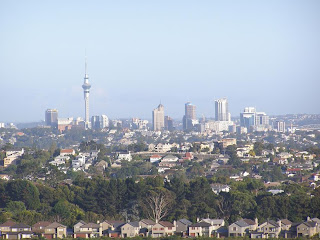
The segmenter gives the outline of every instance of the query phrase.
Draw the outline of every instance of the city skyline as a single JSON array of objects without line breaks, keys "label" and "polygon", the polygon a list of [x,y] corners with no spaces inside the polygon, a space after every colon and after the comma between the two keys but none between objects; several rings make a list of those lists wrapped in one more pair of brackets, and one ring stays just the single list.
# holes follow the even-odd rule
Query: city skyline
[{"label": "city skyline", "polygon": [[320,86],[320,74],[318,66],[320,59],[320,30],[319,1],[309,1],[253,2],[245,1],[234,1],[230,3],[206,1],[199,3],[184,1],[153,3],[145,1],[117,3],[98,1],[94,4],[81,1],[46,3],[39,1],[20,2],[2,1],[0,11],[0,32],[2,36],[0,43],[1,102],[0,111],[0,122],[32,122],[44,120],[43,111],[47,109],[57,109],[61,117],[83,117],[83,90],[80,85],[83,74],[83,53],[86,48],[90,65],[89,70],[92,86],[90,100],[90,117],[105,114],[111,119],[137,117],[150,120],[150,111],[160,100],[166,108],[166,115],[180,120],[184,113],[183,105],[190,100],[197,108],[197,116],[215,117],[214,100],[227,96],[231,116],[239,116],[244,107],[251,106],[264,111],[269,115],[297,113],[320,113],[318,105],[320,98],[316,91]]}]

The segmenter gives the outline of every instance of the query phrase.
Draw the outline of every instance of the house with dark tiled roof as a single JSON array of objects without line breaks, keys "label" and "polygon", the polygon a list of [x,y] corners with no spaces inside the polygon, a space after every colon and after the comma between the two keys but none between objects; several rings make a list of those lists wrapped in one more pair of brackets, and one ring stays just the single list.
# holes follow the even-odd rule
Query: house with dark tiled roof
[{"label": "house with dark tiled roof", "polygon": [[185,236],[187,234],[188,230],[188,226],[193,224],[190,221],[186,219],[181,219],[177,221],[176,222],[176,233],[182,236]]},{"label": "house with dark tiled roof", "polygon": [[243,237],[247,235],[251,232],[256,230],[258,226],[258,219],[254,219],[256,220],[254,221],[250,219],[242,219],[238,221],[229,225],[228,230],[228,236],[231,237]]},{"label": "house with dark tiled roof", "polygon": [[92,238],[101,237],[102,235],[102,227],[99,225],[101,224],[91,223],[87,223],[80,226],[79,225],[79,230],[78,232],[74,232],[74,238],[79,238],[77,237],[84,238]]},{"label": "house with dark tiled roof", "polygon": [[48,239],[57,238],[63,238],[67,236],[67,227],[57,222],[55,222],[51,224],[47,226],[46,225],[44,232],[42,236]]},{"label": "house with dark tiled roof", "polygon": [[316,218],[317,219],[310,219],[308,216],[307,221],[306,221],[297,225],[296,229],[297,237],[311,237],[315,235],[320,233],[319,228],[320,230],[319,222],[320,224],[320,220]]},{"label": "house with dark tiled roof", "polygon": [[152,227],[156,224],[153,220],[147,219],[142,219],[139,223],[140,228],[141,226],[140,232],[143,233],[144,236],[150,236],[152,232]]},{"label": "house with dark tiled roof", "polygon": [[140,228],[139,222],[135,221],[136,222],[129,222],[121,226],[121,237],[125,238],[128,237],[132,237],[139,236],[140,231],[141,227]]},{"label": "house with dark tiled roof", "polygon": [[19,224],[12,225],[10,228],[10,232],[7,232],[3,234],[4,238],[9,239],[25,239],[32,238],[33,234],[31,230],[31,226],[21,223],[17,223]]},{"label": "house with dark tiled roof", "polygon": [[126,223],[122,222],[124,221],[112,220],[104,220],[104,221],[100,223],[100,224],[102,231],[103,236],[105,236],[113,238],[117,238],[121,236],[121,226]]},{"label": "house with dark tiled roof", "polygon": [[278,238],[281,231],[281,220],[277,221],[277,222],[273,220],[269,220],[265,222],[258,226],[256,231],[251,232],[251,238]]},{"label": "house with dark tiled roof", "polygon": [[198,222],[193,224],[192,224],[188,226],[188,235],[191,237],[200,237],[202,236],[211,237],[211,234],[213,230],[213,226],[210,223],[206,222]]},{"label": "house with dark tiled roof", "polygon": [[14,226],[16,223],[14,221],[8,220],[9,221],[4,222],[6,223],[0,224],[0,231],[2,234],[8,232],[12,231],[11,230],[11,226]]},{"label": "house with dark tiled roof", "polygon": [[165,221],[161,221],[157,223],[152,227],[152,237],[157,237],[155,238],[166,236],[170,236],[174,235],[174,234],[176,230],[176,226],[173,224],[169,222]]},{"label": "house with dark tiled roof", "polygon": [[36,223],[32,226],[32,231],[35,233],[40,234],[44,233],[45,227],[46,227],[51,224],[51,222],[45,221],[41,221]]}]

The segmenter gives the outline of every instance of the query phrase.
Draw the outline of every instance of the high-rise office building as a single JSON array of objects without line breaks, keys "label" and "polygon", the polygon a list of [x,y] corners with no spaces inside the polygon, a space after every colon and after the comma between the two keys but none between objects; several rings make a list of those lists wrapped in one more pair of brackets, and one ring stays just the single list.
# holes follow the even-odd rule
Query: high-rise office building
[{"label": "high-rise office building", "polygon": [[229,112],[228,109],[228,103],[227,98],[221,98],[223,99],[219,99],[215,100],[215,120],[218,121],[231,121],[231,117]]},{"label": "high-rise office building", "polygon": [[274,127],[277,132],[281,132],[284,133],[286,129],[285,128],[285,122],[283,121],[277,121],[276,120],[275,125]]},{"label": "high-rise office building", "polygon": [[94,129],[99,129],[101,128],[100,123],[100,116],[92,116],[91,119],[91,128]]},{"label": "high-rise office building", "polygon": [[269,116],[264,112],[256,112],[256,109],[253,107],[246,107],[242,113],[240,113],[240,126],[245,127],[246,127],[248,131],[263,131],[268,130],[270,126],[269,123]]},{"label": "high-rise office building", "polygon": [[265,114],[267,113],[264,112],[256,112],[255,121],[255,126],[268,126],[269,124],[269,116]]},{"label": "high-rise office building", "polygon": [[104,128],[108,128],[109,126],[109,118],[105,115],[101,115],[100,123],[100,127],[103,129]]},{"label": "high-rise office building", "polygon": [[164,106],[160,103],[158,107],[157,108],[153,110],[152,114],[153,124],[153,130],[156,131],[160,131],[164,129]]},{"label": "high-rise office building", "polygon": [[242,113],[240,113],[240,126],[245,127],[249,130],[251,127],[255,126],[256,117],[256,111],[254,107],[246,107]]},{"label": "high-rise office building", "polygon": [[45,122],[47,126],[57,127],[58,121],[58,110],[54,109],[47,109],[45,112]]},{"label": "high-rise office building", "polygon": [[87,62],[85,59],[85,70],[84,85],[83,83],[82,87],[84,91],[85,109],[85,127],[86,129],[92,127],[90,126],[89,111],[89,96],[91,85],[89,83],[89,78],[87,72]]},{"label": "high-rise office building", "polygon": [[167,116],[165,116],[165,130],[172,131],[174,130],[173,123],[173,119],[171,117]]},{"label": "high-rise office building", "polygon": [[194,125],[193,124],[196,119],[196,106],[192,104],[189,102],[188,101],[185,105],[185,114],[183,118],[183,129],[186,130],[192,129]]},{"label": "high-rise office building", "polygon": [[192,119],[196,119],[196,106],[192,104],[189,102],[188,101],[185,105],[185,116],[188,118]]}]

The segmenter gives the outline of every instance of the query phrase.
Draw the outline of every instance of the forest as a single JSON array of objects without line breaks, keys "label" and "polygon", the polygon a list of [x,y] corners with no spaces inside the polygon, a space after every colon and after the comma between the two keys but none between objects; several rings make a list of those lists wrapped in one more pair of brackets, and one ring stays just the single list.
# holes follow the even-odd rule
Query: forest
[{"label": "forest", "polygon": [[167,199],[167,213],[162,219],[172,221],[183,217],[195,222],[198,217],[223,218],[230,223],[242,218],[258,218],[259,222],[269,219],[286,218],[294,222],[303,221],[308,216],[320,218],[320,187],[307,194],[306,187],[296,184],[282,185],[285,193],[274,195],[268,193],[260,181],[248,178],[241,182],[228,182],[232,190],[228,193],[221,193],[217,196],[212,190],[210,184],[223,181],[223,179],[208,179],[201,177],[190,180],[177,176],[165,182],[162,177],[134,178],[105,180],[101,177],[86,178],[82,175],[78,175],[72,184],[62,184],[52,187],[39,183],[23,180],[0,181],[0,223],[4,222],[9,219],[30,224],[43,220],[59,221],[71,228],[78,220],[93,221],[107,219],[130,220],[132,221],[149,217],[147,199],[149,195],[162,193]]}]

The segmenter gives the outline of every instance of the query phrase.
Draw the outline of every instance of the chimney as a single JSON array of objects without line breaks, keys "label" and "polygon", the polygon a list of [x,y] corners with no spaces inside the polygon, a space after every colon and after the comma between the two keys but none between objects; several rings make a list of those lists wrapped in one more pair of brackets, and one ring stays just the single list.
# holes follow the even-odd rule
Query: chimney
[{"label": "chimney", "polygon": [[173,224],[176,228],[177,222],[176,224],[176,220],[175,221],[174,219]]},{"label": "chimney", "polygon": [[254,220],[255,223],[258,227],[258,219],[257,216]]},{"label": "chimney", "polygon": [[197,218],[197,222],[201,221],[200,220],[198,216]]},{"label": "chimney", "polygon": [[309,222],[311,221],[311,220],[309,216],[307,218],[308,223]]}]

